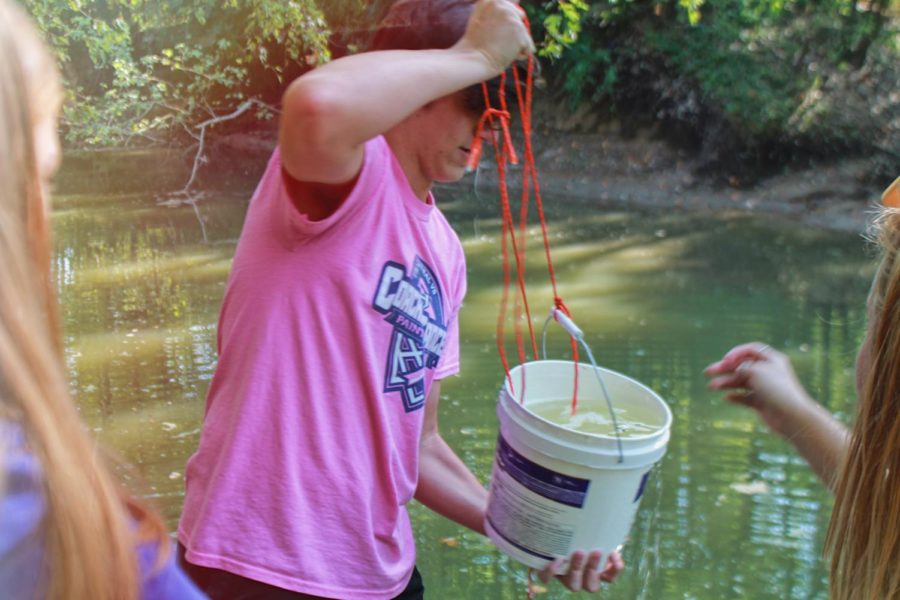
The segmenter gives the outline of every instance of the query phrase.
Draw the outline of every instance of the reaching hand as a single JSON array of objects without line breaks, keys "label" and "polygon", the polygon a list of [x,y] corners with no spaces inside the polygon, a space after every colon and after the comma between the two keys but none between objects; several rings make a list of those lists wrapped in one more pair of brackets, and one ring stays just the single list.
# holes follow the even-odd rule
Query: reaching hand
[{"label": "reaching hand", "polygon": [[569,570],[564,574],[558,574],[564,563],[562,556],[557,558],[538,573],[539,578],[543,583],[547,583],[555,576],[565,587],[574,592],[585,590],[594,593],[600,589],[600,582],[612,582],[623,569],[624,564],[620,555],[617,551],[610,554],[606,562],[606,566],[600,571],[600,566],[603,553],[599,551],[594,551],[587,554],[582,551],[575,551],[569,559]]},{"label": "reaching hand", "polygon": [[731,390],[725,395],[728,400],[747,406],[757,411],[765,423],[774,431],[783,435],[789,434],[786,416],[814,402],[808,395],[797,378],[787,356],[759,342],[738,345],[726,353],[721,360],[708,366],[703,373],[712,378],[707,387],[714,390]]},{"label": "reaching hand", "polygon": [[517,2],[509,0],[480,0],[475,6],[460,44],[467,45],[481,52],[487,60],[489,65],[499,74],[507,68],[514,60],[527,58],[536,49],[523,20],[523,13]]}]

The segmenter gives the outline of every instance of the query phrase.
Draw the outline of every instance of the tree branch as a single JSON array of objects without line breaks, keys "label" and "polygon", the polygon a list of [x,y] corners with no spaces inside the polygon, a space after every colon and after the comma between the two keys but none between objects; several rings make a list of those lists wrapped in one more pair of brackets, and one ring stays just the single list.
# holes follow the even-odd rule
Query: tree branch
[{"label": "tree branch", "polygon": [[194,129],[199,129],[200,132],[199,137],[194,136],[198,141],[198,146],[193,165],[190,177],[184,187],[175,194],[189,195],[191,187],[194,184],[200,165],[206,161],[204,154],[206,134],[207,129],[213,126],[226,121],[232,120],[240,116],[255,105],[266,108],[275,112],[280,112],[273,107],[254,98],[244,101],[240,106],[231,113],[214,117],[206,120],[194,126]]},{"label": "tree branch", "polygon": [[212,117],[194,126],[193,129],[200,131],[198,136],[185,127],[189,134],[197,140],[197,147],[190,176],[182,189],[169,194],[164,199],[157,201],[161,204],[174,207],[186,204],[190,205],[193,209],[200,225],[204,241],[208,241],[205,223],[196,203],[205,195],[201,192],[195,194],[192,189],[201,165],[207,161],[204,155],[206,139],[206,133],[209,128],[223,122],[235,119],[255,105],[271,110],[277,113],[281,111],[257,99],[253,98],[242,103],[232,113]]}]

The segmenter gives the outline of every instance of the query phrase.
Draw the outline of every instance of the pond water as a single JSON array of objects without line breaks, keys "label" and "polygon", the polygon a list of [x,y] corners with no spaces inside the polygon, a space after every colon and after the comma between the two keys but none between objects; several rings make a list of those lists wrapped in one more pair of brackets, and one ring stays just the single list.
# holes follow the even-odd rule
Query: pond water
[{"label": "pond water", "polygon": [[[627,374],[654,389],[669,403],[675,417],[668,452],[652,476],[624,554],[628,567],[602,597],[612,599],[827,598],[827,568],[820,557],[831,506],[829,495],[787,444],[766,432],[753,415],[707,391],[702,369],[736,343],[757,339],[787,350],[812,394],[847,421],[855,404],[853,363],[865,325],[864,301],[874,268],[872,254],[860,236],[818,230],[780,219],[685,214],[669,209],[644,212],[549,196],[546,201],[560,289],[602,366]],[[174,529],[182,501],[184,463],[198,442],[206,389],[214,369],[217,315],[230,262],[260,165],[231,169],[213,180],[197,206],[160,204],[156,195],[180,187],[187,173],[170,158],[141,153],[68,158],[55,200],[56,274],[63,310],[66,356],[77,401],[93,432],[142,474],[124,473],[135,489],[153,498]],[[501,276],[498,208],[495,195],[464,184],[437,189],[437,198],[462,239],[469,263],[469,293],[461,316],[462,376],[444,383],[440,422],[445,438],[483,481],[488,481],[497,431],[494,402],[503,375],[494,340]],[[431,599],[524,598],[525,570],[499,553],[485,540],[413,504],[421,568]],[[536,230],[529,241],[530,299],[540,322],[551,302]],[[550,334],[549,354],[563,358],[570,356],[565,337],[557,331]],[[555,582],[539,598],[569,598],[569,594]]]}]

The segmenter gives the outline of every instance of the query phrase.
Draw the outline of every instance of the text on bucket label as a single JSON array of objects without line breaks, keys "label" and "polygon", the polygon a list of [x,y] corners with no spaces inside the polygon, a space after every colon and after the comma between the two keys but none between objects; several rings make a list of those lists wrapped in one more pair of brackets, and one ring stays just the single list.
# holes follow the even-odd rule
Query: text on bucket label
[{"label": "text on bucket label", "polygon": [[500,435],[495,459],[491,493],[492,499],[488,519],[492,528],[508,542],[531,554],[549,559],[556,555],[567,555],[576,527],[580,520],[590,481],[556,472],[535,463],[516,452]]}]

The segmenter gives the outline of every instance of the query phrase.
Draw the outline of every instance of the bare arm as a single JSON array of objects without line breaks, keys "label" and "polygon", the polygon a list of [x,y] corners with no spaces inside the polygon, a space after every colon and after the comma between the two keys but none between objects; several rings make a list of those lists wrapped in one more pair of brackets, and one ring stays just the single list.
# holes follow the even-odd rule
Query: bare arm
[{"label": "bare arm", "polygon": [[364,142],[390,129],[429,102],[499,74],[516,58],[531,51],[533,46],[516,4],[508,0],[482,0],[476,5],[464,36],[454,47],[443,50],[369,52],[342,58],[315,70],[295,80],[285,93],[280,135],[283,168],[296,180],[332,184],[344,183],[352,179],[361,167]]},{"label": "bare arm", "polygon": [[485,533],[483,522],[487,504],[487,491],[484,487],[448,445],[439,433],[437,419],[440,394],[440,382],[434,382],[428,395],[425,408],[425,419],[420,444],[419,480],[415,496],[421,503],[438,513],[481,534]]},{"label": "bare arm", "polygon": [[797,448],[800,455],[808,462],[815,473],[833,492],[838,471],[847,454],[849,446],[849,433],[846,427],[815,401],[810,401],[814,403],[805,411],[795,416],[793,429],[794,433],[786,438]]},{"label": "bare arm", "polygon": [[848,429],[810,397],[798,380],[787,356],[760,343],[751,343],[735,347],[719,361],[706,368],[705,374],[713,378],[708,385],[711,389],[730,390],[726,396],[731,401],[753,408],[771,429],[792,443],[822,481],[833,490],[836,475],[847,452],[849,441]]}]

